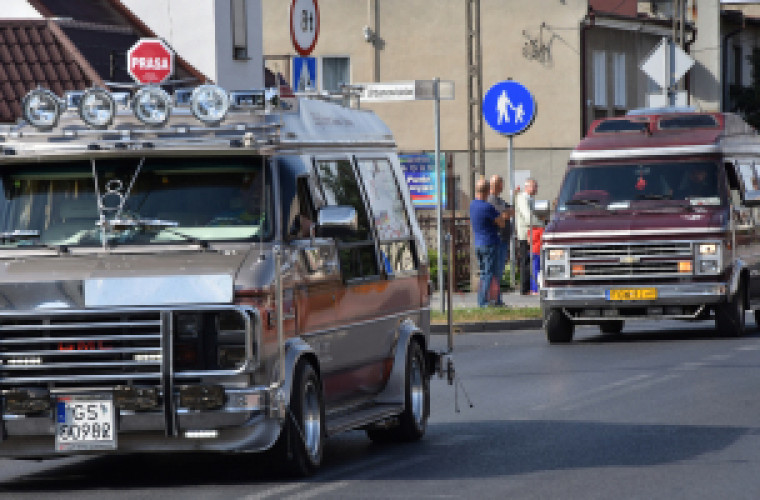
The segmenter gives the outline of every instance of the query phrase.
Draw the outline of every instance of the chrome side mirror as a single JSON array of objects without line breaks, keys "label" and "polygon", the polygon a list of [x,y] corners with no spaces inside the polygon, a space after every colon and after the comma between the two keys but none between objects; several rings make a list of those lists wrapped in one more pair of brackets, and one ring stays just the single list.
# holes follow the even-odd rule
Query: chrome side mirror
[{"label": "chrome side mirror", "polygon": [[324,206],[318,210],[316,236],[327,237],[337,237],[349,235],[358,231],[358,216],[356,210],[350,206]]},{"label": "chrome side mirror", "polygon": [[550,208],[550,204],[548,200],[534,200],[533,212],[536,217],[543,219],[548,219],[550,215],[551,210]]}]

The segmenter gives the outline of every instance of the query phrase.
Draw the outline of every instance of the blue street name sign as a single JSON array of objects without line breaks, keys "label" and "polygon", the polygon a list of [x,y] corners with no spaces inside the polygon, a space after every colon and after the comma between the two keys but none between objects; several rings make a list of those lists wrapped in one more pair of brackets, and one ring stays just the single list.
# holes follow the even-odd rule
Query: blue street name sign
[{"label": "blue street name sign", "polygon": [[535,118],[536,104],[532,95],[525,86],[515,81],[508,80],[496,83],[489,89],[484,98],[482,109],[484,118],[490,127],[498,133],[509,136],[520,134],[529,128]]}]

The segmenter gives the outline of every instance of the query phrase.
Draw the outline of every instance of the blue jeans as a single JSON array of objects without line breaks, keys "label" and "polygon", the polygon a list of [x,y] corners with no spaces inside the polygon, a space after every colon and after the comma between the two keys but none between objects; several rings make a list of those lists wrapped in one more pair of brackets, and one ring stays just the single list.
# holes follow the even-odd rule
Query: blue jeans
[{"label": "blue jeans", "polygon": [[533,272],[531,278],[531,292],[539,292],[539,286],[538,279],[540,271],[540,254],[532,254],[532,270]]},{"label": "blue jeans", "polygon": [[478,261],[480,278],[479,280],[477,298],[478,296],[478,305],[482,307],[488,305],[488,289],[497,271],[498,245],[488,245],[484,246],[476,247],[476,252]]}]

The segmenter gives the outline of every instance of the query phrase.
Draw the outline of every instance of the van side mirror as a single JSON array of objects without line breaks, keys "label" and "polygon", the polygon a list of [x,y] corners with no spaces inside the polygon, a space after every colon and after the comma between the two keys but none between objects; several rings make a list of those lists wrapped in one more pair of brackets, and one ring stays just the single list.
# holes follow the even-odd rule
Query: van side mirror
[{"label": "van side mirror", "polygon": [[337,205],[335,206],[325,206],[320,208],[318,212],[317,219],[316,235],[320,237],[344,237],[349,236],[358,231],[358,216],[354,207]]},{"label": "van side mirror", "polygon": [[760,205],[760,180],[759,175],[760,166],[753,163],[735,163],[734,167],[742,196],[743,202],[746,206],[756,206]]}]

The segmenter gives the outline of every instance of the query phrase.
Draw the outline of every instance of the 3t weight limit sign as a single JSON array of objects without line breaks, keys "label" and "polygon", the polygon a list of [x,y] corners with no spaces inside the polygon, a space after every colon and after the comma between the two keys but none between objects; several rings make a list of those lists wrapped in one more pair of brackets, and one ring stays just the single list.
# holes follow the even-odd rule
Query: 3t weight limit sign
[{"label": "3t weight limit sign", "polygon": [[290,24],[291,40],[296,51],[302,56],[308,56],[313,50],[316,44],[319,32],[319,12],[317,0],[293,0],[291,5],[290,14]]}]

